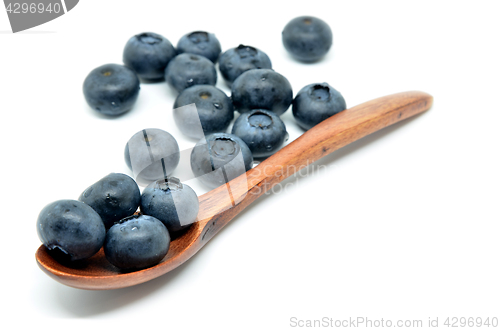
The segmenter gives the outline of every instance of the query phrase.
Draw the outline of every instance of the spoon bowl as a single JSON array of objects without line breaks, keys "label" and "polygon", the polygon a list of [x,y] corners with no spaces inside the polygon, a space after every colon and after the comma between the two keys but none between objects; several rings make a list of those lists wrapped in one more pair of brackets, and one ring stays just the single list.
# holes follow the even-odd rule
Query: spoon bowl
[{"label": "spoon bowl", "polygon": [[427,110],[431,107],[433,99],[431,95],[417,91],[399,93],[379,98],[362,104],[341,112],[323,121],[308,131],[254,168],[229,182],[199,197],[200,205],[197,221],[183,234],[171,242],[168,253],[159,264],[142,270],[126,272],[115,267],[106,260],[102,249],[91,258],[82,261],[65,264],[53,258],[46,247],[41,245],[35,254],[38,265],[48,275],[61,283],[75,288],[97,290],[116,289],[136,285],[158,277],[181,265],[197,252],[232,219],[251,203],[284,179],[294,174],[297,170],[346,145],[383,128]]}]

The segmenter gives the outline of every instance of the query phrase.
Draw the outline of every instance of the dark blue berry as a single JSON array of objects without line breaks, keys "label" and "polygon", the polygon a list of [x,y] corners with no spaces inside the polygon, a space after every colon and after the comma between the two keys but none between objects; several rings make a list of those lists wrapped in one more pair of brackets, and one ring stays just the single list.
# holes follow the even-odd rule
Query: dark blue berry
[{"label": "dark blue berry", "polygon": [[37,224],[37,229],[38,237],[49,250],[64,259],[74,261],[89,258],[99,251],[103,244],[106,233],[105,227],[98,213],[85,203],[74,200],[60,200],[52,203],[43,208],[38,217]]},{"label": "dark blue berry", "polygon": [[278,116],[284,113],[289,107],[293,99],[293,95],[292,88],[289,82],[285,77],[271,69],[254,69],[245,72],[238,77],[234,82],[232,86],[232,94],[231,96],[235,109],[241,113],[247,112],[253,109],[264,109],[272,111]]},{"label": "dark blue berry", "polygon": [[253,157],[251,152],[247,145],[238,137],[232,134],[224,133],[214,133],[203,138],[196,144],[191,153],[191,167],[194,174],[201,182],[210,187],[215,188],[235,178],[252,168],[253,161]]},{"label": "dark blue berry", "polygon": [[172,235],[190,226],[197,218],[199,207],[198,197],[192,188],[187,185],[181,183],[177,178],[167,176],[167,180],[163,179],[153,182],[144,189],[141,200],[141,213],[152,216],[160,220],[167,228]]},{"label": "dark blue berry", "polygon": [[203,56],[187,53],[183,53],[178,55],[172,60],[169,63],[165,71],[165,78],[169,85],[180,93],[187,88],[196,85],[215,85],[217,80],[217,76],[214,64],[210,60]]},{"label": "dark blue berry", "polygon": [[180,151],[177,142],[173,136],[167,132],[160,129],[151,128],[139,131],[130,138],[125,147],[124,155],[126,164],[132,171],[137,182],[141,185],[147,185],[154,181],[172,173],[179,163],[180,157]]},{"label": "dark blue berry", "polygon": [[203,56],[207,58],[214,63],[216,62],[221,52],[221,46],[219,41],[214,34],[201,31],[196,31],[185,35],[180,39],[177,45],[177,53],[188,53],[195,54]]},{"label": "dark blue berry", "polygon": [[219,56],[219,69],[224,79],[230,86],[234,81],[234,80],[244,72],[253,69],[272,69],[272,64],[267,54],[256,48],[244,45],[239,45],[238,47],[229,49]]},{"label": "dark blue berry", "polygon": [[[217,132],[225,132],[234,117],[234,109],[230,98],[224,92],[213,86],[209,85],[196,85],[182,91],[175,100],[173,116],[177,126],[182,133],[190,137],[199,139],[206,135]],[[187,106],[192,104],[196,106]]]},{"label": "dark blue berry", "polygon": [[313,62],[322,58],[331,48],[333,40],[332,32],[329,26],[323,21],[315,17],[307,16],[302,16],[291,20],[285,27],[282,33],[282,40],[285,47],[290,54],[297,59],[304,62]]},{"label": "dark blue berry", "polygon": [[297,122],[303,129],[307,130],[324,120],[346,109],[346,102],[341,94],[327,83],[323,83],[321,84],[311,84],[306,86],[299,91],[293,101],[292,110],[294,116]]},{"label": "dark blue berry", "polygon": [[271,112],[266,110],[256,109],[239,116],[235,122],[231,133],[241,138],[248,146],[252,153],[254,158],[258,158],[267,157],[273,154],[281,148],[288,136],[285,125],[278,116]]},{"label": "dark blue berry", "polygon": [[161,261],[167,253],[170,246],[170,236],[168,231],[161,221],[151,216],[143,215],[135,215],[124,219],[112,226],[107,233],[104,244],[104,251],[106,259],[115,266],[122,269],[143,269],[154,265]]},{"label": "dark blue berry", "polygon": [[79,200],[85,203],[94,209],[99,214],[107,229],[108,229],[115,223],[126,217],[134,214],[139,207],[140,199],[140,191],[138,186],[132,178],[124,174],[116,173],[111,173],[89,187],[80,195]]},{"label": "dark blue berry", "polygon": [[168,39],[156,33],[147,32],[136,35],[129,39],[124,49],[123,56],[123,63],[134,70],[140,78],[151,80],[163,79],[165,69],[169,61],[176,56],[176,51]]},{"label": "dark blue berry", "polygon": [[106,64],[91,71],[86,78],[83,85],[83,92],[88,105],[93,109],[105,115],[112,116],[120,115],[130,110],[135,103],[139,94],[140,84],[138,77],[132,70],[124,66],[116,64]]}]

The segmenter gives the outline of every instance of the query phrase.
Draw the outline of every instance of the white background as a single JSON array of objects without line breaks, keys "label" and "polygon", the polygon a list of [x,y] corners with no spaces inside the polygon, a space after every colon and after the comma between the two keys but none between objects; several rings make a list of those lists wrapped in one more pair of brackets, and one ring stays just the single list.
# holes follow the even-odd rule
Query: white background
[{"label": "white background", "polygon": [[[11,34],[6,13],[0,9],[0,89],[3,209],[1,243],[2,325],[31,326],[39,330],[80,330],[92,328],[179,330],[291,330],[290,318],[306,319],[365,317],[374,320],[423,319],[439,317],[441,326],[446,317],[500,317],[499,122],[500,61],[498,2],[376,1],[89,1],[82,1],[69,13],[49,23],[18,34]],[[181,135],[173,123],[171,109],[176,95],[165,83],[143,84],[134,110],[116,119],[101,118],[86,105],[82,92],[82,81],[93,68],[106,63],[121,63],[122,48],[132,35],[148,30],[162,34],[175,45],[183,34],[196,30],[215,32],[225,50],[241,43],[261,48],[270,56],[275,70],[289,79],[295,92],[309,83],[327,82],[344,94],[348,108],[377,97],[408,90],[422,90],[435,96],[431,111],[369,136],[322,159],[316,165],[325,165],[323,171],[290,180],[286,191],[263,197],[230,223],[190,261],[164,277],[130,288],[102,292],[73,289],[57,283],[38,269],[33,256],[40,243],[34,226],[39,212],[46,204],[59,199],[76,199],[85,188],[111,172],[129,172],[123,161],[123,149],[130,136],[144,128],[157,127],[173,133],[183,150],[196,142]],[[334,46],[324,61],[308,65],[295,62],[282,47],[281,30],[290,19],[305,14],[321,17],[333,28]],[[301,133],[290,111],[282,116],[293,141]],[[189,182],[199,195],[208,191],[195,180]],[[221,78],[217,86],[229,93]]]}]

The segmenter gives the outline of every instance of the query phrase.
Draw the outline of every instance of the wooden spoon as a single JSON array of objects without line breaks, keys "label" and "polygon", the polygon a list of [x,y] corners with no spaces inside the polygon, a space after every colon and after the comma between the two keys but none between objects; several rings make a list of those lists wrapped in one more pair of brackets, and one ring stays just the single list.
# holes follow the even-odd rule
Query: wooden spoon
[{"label": "wooden spoon", "polygon": [[179,266],[195,254],[232,219],[256,199],[281,181],[307,165],[344,146],[378,130],[427,110],[431,107],[433,99],[431,95],[423,92],[414,91],[400,93],[376,99],[351,108],[333,116],[320,123],[245,174],[199,197],[200,205],[198,220],[183,235],[172,241],[167,255],[159,264],[146,269],[130,272],[122,272],[107,261],[102,249],[94,256],[83,262],[65,265],[58,262],[50,255],[46,247],[42,245],[36,252],[36,259],[40,268],[51,277],[64,284],[76,288],[98,290],[122,288],[142,283],[160,276]]}]

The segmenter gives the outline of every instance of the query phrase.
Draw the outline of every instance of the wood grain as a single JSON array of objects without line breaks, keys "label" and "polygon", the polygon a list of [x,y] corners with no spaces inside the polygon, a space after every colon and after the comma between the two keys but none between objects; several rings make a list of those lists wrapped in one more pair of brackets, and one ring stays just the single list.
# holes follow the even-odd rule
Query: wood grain
[{"label": "wood grain", "polygon": [[199,197],[200,205],[198,220],[184,235],[172,241],[166,257],[157,265],[146,269],[132,272],[123,272],[106,261],[102,248],[94,257],[82,262],[64,265],[53,259],[43,245],[36,251],[36,259],[39,266],[43,271],[56,280],[66,285],[83,289],[101,290],[121,288],[142,283],[162,275],[181,265],[198,251],[232,219],[250,204],[274,186],[297,171],[326,155],[348,144],[383,128],[427,110],[432,106],[433,97],[425,92],[411,91],[382,97],[362,104],[337,114],[320,123],[245,174]]}]

